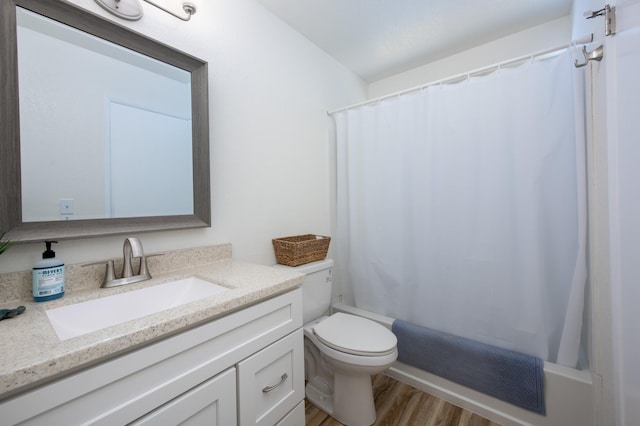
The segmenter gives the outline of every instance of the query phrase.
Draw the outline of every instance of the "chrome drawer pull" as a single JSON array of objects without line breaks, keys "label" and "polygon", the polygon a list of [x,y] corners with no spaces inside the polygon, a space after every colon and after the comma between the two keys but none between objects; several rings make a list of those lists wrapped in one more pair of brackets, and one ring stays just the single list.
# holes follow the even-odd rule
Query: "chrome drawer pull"
[{"label": "chrome drawer pull", "polygon": [[281,377],[280,382],[272,386],[268,386],[263,388],[262,391],[263,393],[267,393],[275,389],[285,382],[288,377],[288,376],[285,372]]}]

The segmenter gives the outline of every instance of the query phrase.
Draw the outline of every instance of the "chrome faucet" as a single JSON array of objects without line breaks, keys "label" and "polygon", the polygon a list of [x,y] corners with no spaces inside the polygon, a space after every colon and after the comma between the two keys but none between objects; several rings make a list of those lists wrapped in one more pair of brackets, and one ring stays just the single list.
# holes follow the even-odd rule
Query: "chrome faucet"
[{"label": "chrome faucet", "polygon": [[[104,280],[102,286],[103,288],[114,287],[146,280],[151,278],[148,268],[147,263],[140,240],[136,238],[128,238],[124,241],[123,250],[123,265],[121,277],[117,279],[114,270],[114,260],[110,260],[101,262],[95,262],[84,265],[86,266],[106,263],[106,271]],[[140,264],[138,274],[134,275],[133,271],[132,262],[133,258],[140,258]]]},{"label": "chrome faucet", "polygon": [[[130,278],[139,278],[132,282],[140,281],[152,278],[150,277],[147,266],[146,258],[143,251],[142,245],[139,239],[135,238],[127,238],[124,243],[123,248],[123,268],[121,276],[121,279]],[[132,258],[135,257],[140,258],[140,266],[138,275],[133,276],[132,265]]]}]

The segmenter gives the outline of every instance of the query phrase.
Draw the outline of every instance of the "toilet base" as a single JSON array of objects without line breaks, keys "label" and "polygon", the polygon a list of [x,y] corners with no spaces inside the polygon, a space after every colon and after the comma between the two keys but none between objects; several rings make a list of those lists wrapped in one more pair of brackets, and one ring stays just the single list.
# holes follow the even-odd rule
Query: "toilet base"
[{"label": "toilet base", "polygon": [[369,426],[375,422],[376,416],[371,379],[370,375],[351,375],[334,372],[334,393],[326,387],[310,381],[306,386],[305,393],[308,400],[315,406],[346,426]]},{"label": "toilet base", "polygon": [[371,380],[371,376],[367,375],[358,375],[352,376],[339,373],[334,373],[335,382],[334,405],[334,412],[333,417],[340,422],[349,426],[368,426],[373,424],[376,419],[376,415]]}]

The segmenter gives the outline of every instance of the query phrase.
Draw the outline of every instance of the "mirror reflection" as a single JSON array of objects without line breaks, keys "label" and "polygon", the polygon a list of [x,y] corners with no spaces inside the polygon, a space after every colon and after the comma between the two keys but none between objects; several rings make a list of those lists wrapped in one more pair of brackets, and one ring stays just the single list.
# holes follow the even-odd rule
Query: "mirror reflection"
[{"label": "mirror reflection", "polygon": [[17,8],[17,23],[21,150],[22,222],[180,215],[194,214],[193,180],[191,90],[191,73],[103,40],[21,8]]}]

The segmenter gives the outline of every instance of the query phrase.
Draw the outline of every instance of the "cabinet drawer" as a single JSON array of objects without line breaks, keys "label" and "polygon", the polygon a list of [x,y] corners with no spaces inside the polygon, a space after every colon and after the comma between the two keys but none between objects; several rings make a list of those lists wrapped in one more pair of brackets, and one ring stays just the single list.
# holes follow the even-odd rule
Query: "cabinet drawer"
[{"label": "cabinet drawer", "polygon": [[300,402],[304,399],[304,372],[303,333],[301,328],[269,346],[238,364],[239,414],[240,425],[245,426],[253,425],[270,426],[275,424]]},{"label": "cabinet drawer", "polygon": [[135,422],[131,423],[132,426],[160,426],[169,425],[202,426],[224,426],[236,424],[236,368],[231,368],[153,411]]}]

